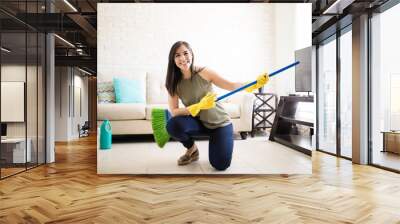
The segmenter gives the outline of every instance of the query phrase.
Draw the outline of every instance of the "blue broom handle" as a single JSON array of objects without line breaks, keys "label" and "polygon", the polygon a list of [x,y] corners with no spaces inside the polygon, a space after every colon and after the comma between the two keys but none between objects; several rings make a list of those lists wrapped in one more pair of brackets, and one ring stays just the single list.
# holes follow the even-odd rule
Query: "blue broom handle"
[{"label": "blue broom handle", "polygon": [[[256,80],[241,87],[225,94],[217,98],[216,102],[230,96],[231,95],[236,93],[253,85],[257,83],[257,80]],[[301,62],[297,61],[293,63],[278,70],[273,72],[274,73],[269,74],[269,77],[272,77],[278,74],[279,73],[284,71],[294,66],[295,66]]]}]

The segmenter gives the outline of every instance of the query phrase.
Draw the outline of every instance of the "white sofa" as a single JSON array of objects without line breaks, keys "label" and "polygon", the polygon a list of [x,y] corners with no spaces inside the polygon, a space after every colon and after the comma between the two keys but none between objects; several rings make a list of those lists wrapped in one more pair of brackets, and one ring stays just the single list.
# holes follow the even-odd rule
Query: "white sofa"
[{"label": "white sofa", "polygon": [[[102,121],[106,119],[110,120],[113,135],[125,135],[148,134],[152,134],[151,119],[151,112],[152,108],[168,108],[168,94],[166,88],[164,87],[165,79],[165,73],[157,72],[148,72],[134,75],[121,75],[124,77],[128,77],[141,80],[145,88],[146,103],[110,103],[106,104],[100,103],[98,105],[98,125],[100,126]],[[231,96],[222,102],[222,104],[232,120],[234,131],[240,133],[243,139],[247,138],[247,133],[252,130],[252,115],[254,96],[255,95],[243,92],[241,92]],[[99,76],[99,82],[104,81],[111,81],[113,77]]]}]

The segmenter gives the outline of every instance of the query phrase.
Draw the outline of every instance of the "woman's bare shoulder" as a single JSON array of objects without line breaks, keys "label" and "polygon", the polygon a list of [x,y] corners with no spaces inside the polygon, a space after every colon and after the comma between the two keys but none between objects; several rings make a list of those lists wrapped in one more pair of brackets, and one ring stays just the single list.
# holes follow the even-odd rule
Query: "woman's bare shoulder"
[{"label": "woman's bare shoulder", "polygon": [[195,65],[194,68],[194,72],[199,73],[200,73],[207,69],[205,66]]},{"label": "woman's bare shoulder", "polygon": [[204,67],[206,66],[202,67],[198,67],[200,68],[197,72],[202,78],[208,81],[210,81],[212,76],[214,73],[214,71],[208,67]]}]

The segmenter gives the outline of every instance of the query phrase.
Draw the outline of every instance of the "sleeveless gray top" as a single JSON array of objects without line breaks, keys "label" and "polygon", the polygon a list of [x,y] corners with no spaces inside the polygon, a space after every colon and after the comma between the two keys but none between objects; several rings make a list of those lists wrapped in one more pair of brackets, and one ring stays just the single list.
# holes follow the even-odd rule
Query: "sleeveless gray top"
[{"label": "sleeveless gray top", "polygon": [[[183,79],[178,83],[177,88],[177,94],[178,96],[186,107],[199,102],[208,92],[213,92],[212,83],[204,79],[197,73],[194,73],[190,79]],[[214,129],[220,127],[228,125],[231,123],[229,116],[225,111],[222,106],[220,102],[217,102],[215,107],[207,110],[201,110],[197,116],[204,126],[210,129]]]}]

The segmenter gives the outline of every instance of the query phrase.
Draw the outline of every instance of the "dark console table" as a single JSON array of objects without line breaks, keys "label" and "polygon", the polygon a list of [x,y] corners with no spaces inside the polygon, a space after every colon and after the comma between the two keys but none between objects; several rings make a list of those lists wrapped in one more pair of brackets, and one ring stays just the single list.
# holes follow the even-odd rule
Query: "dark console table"
[{"label": "dark console table", "polygon": [[[312,137],[314,130],[314,126],[312,116],[304,116],[299,109],[299,102],[314,103],[313,96],[281,96],[276,113],[269,138],[269,140],[278,142],[289,147],[306,154],[311,156],[312,144]],[[308,128],[308,134],[300,133],[299,130],[299,125]]]}]

